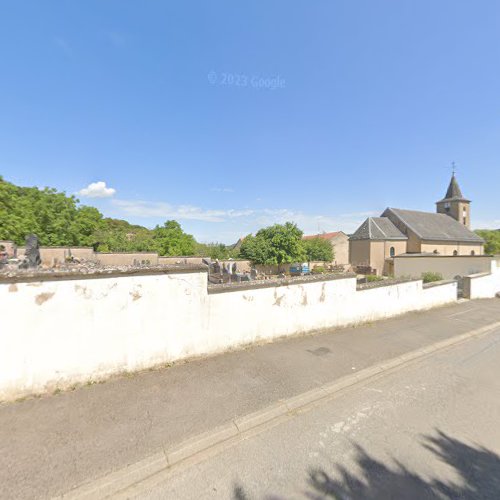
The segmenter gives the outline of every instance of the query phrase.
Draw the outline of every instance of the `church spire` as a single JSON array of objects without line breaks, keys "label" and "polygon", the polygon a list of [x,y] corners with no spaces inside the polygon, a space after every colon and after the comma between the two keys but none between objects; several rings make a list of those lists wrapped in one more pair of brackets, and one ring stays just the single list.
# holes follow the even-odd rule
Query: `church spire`
[{"label": "church spire", "polygon": [[470,227],[470,201],[464,198],[455,176],[455,168],[453,164],[453,171],[449,186],[446,193],[445,198],[437,202],[437,212],[448,215],[467,227]]},{"label": "church spire", "polygon": [[460,188],[457,181],[454,173],[453,173],[448,189],[446,193],[445,199],[463,199],[463,196]]}]

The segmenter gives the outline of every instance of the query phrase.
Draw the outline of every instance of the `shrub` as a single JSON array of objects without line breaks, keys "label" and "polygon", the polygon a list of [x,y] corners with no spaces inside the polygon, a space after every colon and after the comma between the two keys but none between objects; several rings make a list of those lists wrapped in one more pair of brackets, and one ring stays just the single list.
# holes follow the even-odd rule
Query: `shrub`
[{"label": "shrub", "polygon": [[366,278],[367,282],[374,282],[381,281],[384,279],[380,276],[371,274],[372,275],[366,275]]},{"label": "shrub", "polygon": [[315,274],[323,274],[325,272],[325,268],[322,266],[316,266],[312,269],[312,273]]},{"label": "shrub", "polygon": [[423,282],[426,283],[434,282],[443,280],[443,275],[437,272],[424,272],[421,277],[422,277]]}]

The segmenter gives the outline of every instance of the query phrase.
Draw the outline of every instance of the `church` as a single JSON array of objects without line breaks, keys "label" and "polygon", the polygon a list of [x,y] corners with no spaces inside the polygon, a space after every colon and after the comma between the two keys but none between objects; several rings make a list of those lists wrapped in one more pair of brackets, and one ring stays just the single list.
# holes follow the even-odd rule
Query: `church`
[{"label": "church", "polygon": [[436,213],[393,208],[388,208],[378,217],[368,217],[349,239],[350,264],[355,268],[370,268],[373,274],[386,274],[391,257],[404,254],[460,256],[469,255],[484,255],[484,240],[470,229],[470,200],[464,198],[454,173],[445,196],[436,203]]}]

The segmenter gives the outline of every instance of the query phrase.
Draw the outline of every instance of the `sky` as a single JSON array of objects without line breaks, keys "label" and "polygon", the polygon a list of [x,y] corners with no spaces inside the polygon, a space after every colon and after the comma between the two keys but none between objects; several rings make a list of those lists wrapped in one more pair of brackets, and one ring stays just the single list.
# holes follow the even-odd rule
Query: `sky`
[{"label": "sky", "polygon": [[50,186],[77,196],[82,204],[97,206],[104,215],[151,227],[173,218],[200,241],[229,243],[266,225],[293,220],[308,234],[340,230],[352,233],[367,216],[380,214],[387,206],[430,211],[444,195],[451,176],[451,163],[456,161],[457,177],[464,195],[472,200],[472,227],[500,228],[500,2],[496,0],[303,0],[203,1],[124,0],[24,1],[0,0],[0,174],[7,180],[23,186]]}]

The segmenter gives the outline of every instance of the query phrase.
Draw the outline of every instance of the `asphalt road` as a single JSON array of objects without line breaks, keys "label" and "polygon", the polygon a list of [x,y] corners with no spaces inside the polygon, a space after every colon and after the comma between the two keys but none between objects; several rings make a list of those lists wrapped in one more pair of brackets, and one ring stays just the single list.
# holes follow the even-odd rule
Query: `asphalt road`
[{"label": "asphalt road", "polygon": [[485,336],[470,340],[347,391],[333,400],[297,415],[200,463],[161,474],[134,492],[136,497],[152,499],[201,499],[205,498],[264,499],[326,498],[385,499],[416,499],[435,498],[466,499],[500,499],[500,328]]}]

